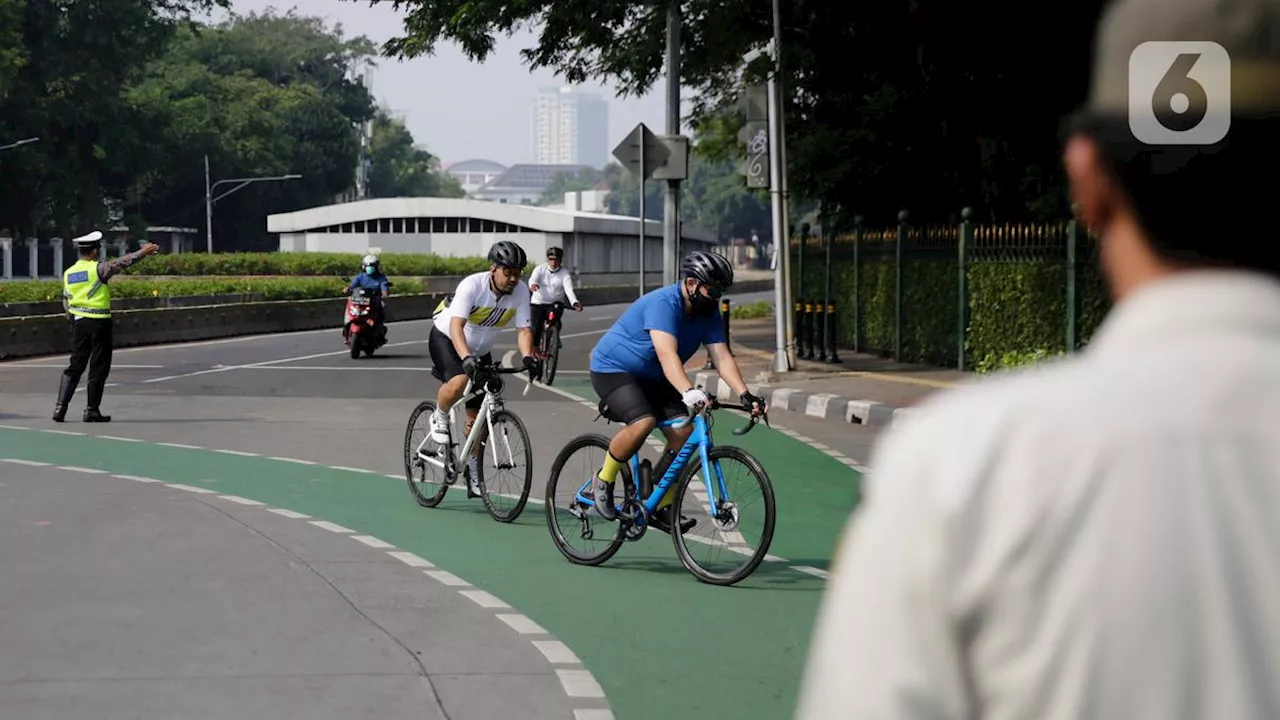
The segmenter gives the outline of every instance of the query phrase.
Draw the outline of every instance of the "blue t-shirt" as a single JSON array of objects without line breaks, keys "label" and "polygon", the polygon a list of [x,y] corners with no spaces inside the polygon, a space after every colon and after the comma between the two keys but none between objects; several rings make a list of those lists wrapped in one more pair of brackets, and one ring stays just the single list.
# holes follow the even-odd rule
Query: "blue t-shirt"
[{"label": "blue t-shirt", "polygon": [[591,355],[590,371],[604,373],[628,373],[646,379],[661,379],[663,373],[649,330],[658,330],[676,336],[679,357],[682,363],[687,362],[703,344],[709,345],[726,342],[720,313],[702,317],[685,317],[681,285],[673,284],[650,292],[631,305],[597,343]]},{"label": "blue t-shirt", "polygon": [[353,289],[357,287],[380,291],[384,296],[387,292],[390,284],[388,278],[383,274],[370,275],[364,272],[362,272],[353,277],[348,289]]}]

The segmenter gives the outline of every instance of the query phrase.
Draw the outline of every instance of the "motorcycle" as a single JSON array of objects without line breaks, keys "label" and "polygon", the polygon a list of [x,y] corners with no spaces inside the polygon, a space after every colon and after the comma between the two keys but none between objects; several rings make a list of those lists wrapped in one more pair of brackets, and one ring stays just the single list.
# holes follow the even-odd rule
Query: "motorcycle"
[{"label": "motorcycle", "polygon": [[344,318],[343,337],[350,350],[350,358],[357,359],[362,351],[366,357],[371,357],[375,350],[386,344],[386,328],[382,310],[380,292],[367,288],[355,288],[351,292],[346,304]]}]

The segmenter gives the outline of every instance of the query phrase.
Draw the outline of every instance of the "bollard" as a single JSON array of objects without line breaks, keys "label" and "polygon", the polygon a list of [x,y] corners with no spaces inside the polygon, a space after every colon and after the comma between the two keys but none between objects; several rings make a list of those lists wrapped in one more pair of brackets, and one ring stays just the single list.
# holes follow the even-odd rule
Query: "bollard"
[{"label": "bollard", "polygon": [[811,360],[815,359],[815,325],[817,318],[812,300],[805,302],[805,325],[804,330],[806,337],[806,342],[807,348],[805,358]]},{"label": "bollard", "polygon": [[818,362],[827,362],[827,346],[829,341],[828,337],[827,326],[829,315],[826,311],[826,304],[821,302],[816,305],[815,311],[816,313],[814,320],[816,328],[815,333],[819,354],[817,358]]},{"label": "bollard", "polygon": [[837,352],[838,339],[837,332],[838,328],[836,314],[836,306],[833,304],[828,304],[826,308],[827,314],[827,341],[829,344],[830,353],[828,362],[835,364],[842,364],[842,360],[839,359]]}]

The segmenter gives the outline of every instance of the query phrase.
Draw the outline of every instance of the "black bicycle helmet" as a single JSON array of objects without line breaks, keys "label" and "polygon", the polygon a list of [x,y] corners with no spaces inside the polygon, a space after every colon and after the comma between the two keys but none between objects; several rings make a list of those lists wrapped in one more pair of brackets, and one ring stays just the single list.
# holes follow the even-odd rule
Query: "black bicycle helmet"
[{"label": "black bicycle helmet", "polygon": [[523,269],[527,263],[527,257],[525,251],[516,243],[509,241],[500,241],[491,246],[487,258],[490,262],[501,267],[519,268]]},{"label": "black bicycle helmet", "polygon": [[563,249],[557,246],[553,246],[547,249],[547,258],[553,258],[557,260],[563,260]]},{"label": "black bicycle helmet", "polygon": [[685,278],[693,278],[704,284],[714,286],[724,290],[732,286],[734,281],[734,269],[727,259],[717,253],[702,251],[694,251],[684,258],[682,265],[682,272]]}]

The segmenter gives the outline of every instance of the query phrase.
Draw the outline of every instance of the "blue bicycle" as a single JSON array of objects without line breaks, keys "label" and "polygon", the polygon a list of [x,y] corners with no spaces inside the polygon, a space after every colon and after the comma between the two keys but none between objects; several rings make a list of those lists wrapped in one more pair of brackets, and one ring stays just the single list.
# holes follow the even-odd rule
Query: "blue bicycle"
[{"label": "blue bicycle", "polygon": [[[776,518],[774,493],[766,471],[755,457],[737,446],[716,446],[712,440],[713,410],[726,409],[750,412],[749,407],[719,403],[714,396],[693,418],[694,431],[678,452],[666,452],[655,467],[648,458],[641,460],[639,451],[619,473],[624,492],[617,504],[618,521],[607,521],[594,512],[592,484],[611,439],[599,434],[585,434],[570,441],[554,460],[545,492],[545,505],[549,531],[558,549],[573,564],[600,566],[618,552],[624,542],[639,540],[654,523],[650,520],[669,492],[677,493],[670,504],[671,529],[659,528],[671,534],[677,555],[687,570],[700,580],[715,585],[732,585],[749,576],[766,557],[773,535]],[[748,542],[743,536],[741,493],[730,494],[722,465],[730,463],[743,466],[763,496],[764,514],[757,541]],[[694,558],[691,548],[725,548],[738,564],[726,570],[717,570]],[[562,474],[566,475],[566,484],[576,488],[563,504],[557,501],[556,491]],[[578,550],[569,543],[571,538],[601,543],[595,550]],[[750,432],[761,418],[751,417],[746,426],[732,431],[737,437]],[[619,421],[602,400],[599,406],[600,416],[611,422]],[[693,533],[699,529],[709,529],[719,537],[710,541]],[[609,527],[607,539],[594,537],[597,526]],[[575,456],[585,450],[579,467],[565,468]],[[599,458],[585,457],[592,449],[599,449]],[[710,466],[714,472],[699,472]]]}]

